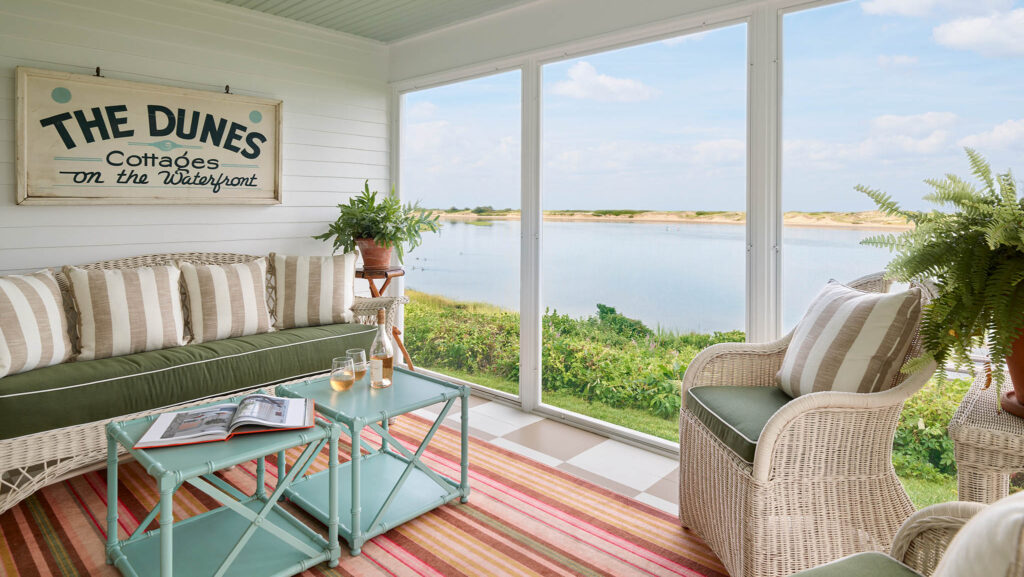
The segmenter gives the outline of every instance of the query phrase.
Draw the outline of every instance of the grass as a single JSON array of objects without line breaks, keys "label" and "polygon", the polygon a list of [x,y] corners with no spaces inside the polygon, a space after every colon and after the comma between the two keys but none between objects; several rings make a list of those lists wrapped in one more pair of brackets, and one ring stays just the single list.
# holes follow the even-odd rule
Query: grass
[{"label": "grass", "polygon": [[596,210],[591,213],[594,216],[632,216],[649,212],[645,210],[625,210],[622,209],[618,210]]},{"label": "grass", "polygon": [[914,505],[918,509],[934,504],[957,500],[957,482],[955,478],[944,478],[936,480],[928,480],[912,477],[899,477]]}]

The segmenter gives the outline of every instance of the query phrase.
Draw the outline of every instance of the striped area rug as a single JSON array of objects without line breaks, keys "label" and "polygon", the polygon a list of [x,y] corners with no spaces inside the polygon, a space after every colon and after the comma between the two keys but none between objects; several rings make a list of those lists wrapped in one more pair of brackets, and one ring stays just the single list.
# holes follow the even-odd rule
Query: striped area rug
[{"label": "striped area rug", "polygon": [[[373,539],[363,547],[363,555],[352,558],[343,543],[341,564],[333,569],[321,563],[302,576],[487,576],[492,575],[725,576],[725,569],[698,537],[682,529],[672,515],[475,438],[470,446],[470,503],[443,506]],[[106,473],[99,470],[50,486],[0,516],[0,575],[13,577],[46,576],[118,576],[118,571],[104,562]],[[120,467],[120,539],[127,537],[159,499],[151,478],[134,462]],[[428,464],[444,474],[458,478],[459,434],[442,426],[424,457]],[[218,506],[210,498],[187,485],[175,495],[175,520],[186,518]],[[410,447],[417,445],[430,427],[425,419],[405,414],[392,428],[392,433]],[[248,494],[255,485],[255,463],[250,463],[219,474]],[[267,467],[269,485],[275,481],[276,463],[270,458]],[[325,534],[322,527],[301,512],[295,514]],[[326,468],[328,454],[323,452],[314,468]]]}]

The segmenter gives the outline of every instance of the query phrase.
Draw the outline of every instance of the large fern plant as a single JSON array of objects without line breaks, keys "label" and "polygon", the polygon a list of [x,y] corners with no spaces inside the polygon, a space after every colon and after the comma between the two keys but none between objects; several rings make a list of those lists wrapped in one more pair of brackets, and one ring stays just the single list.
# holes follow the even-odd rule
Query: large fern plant
[{"label": "large fern plant", "polygon": [[438,216],[420,208],[418,203],[402,205],[392,188],[392,195],[383,195],[379,201],[377,191],[371,192],[365,180],[363,192],[350,198],[348,204],[338,204],[339,215],[335,222],[329,224],[327,231],[311,238],[332,242],[334,251],[352,252],[356,245],[356,239],[373,238],[379,246],[394,249],[401,263],[405,253],[421,245],[423,232],[435,232],[439,231]]},{"label": "large fern plant", "polygon": [[941,374],[947,361],[972,373],[974,366],[970,359],[971,350],[986,345],[993,363],[986,364],[986,375],[1001,385],[1004,379],[1002,360],[1010,354],[1013,343],[1024,328],[1024,199],[1018,199],[1017,185],[1011,172],[994,175],[987,161],[973,149],[966,149],[973,175],[980,181],[980,188],[952,174],[924,181],[934,190],[924,199],[946,210],[923,212],[904,210],[886,193],[863,186],[855,188],[871,198],[884,214],[905,218],[916,226],[902,233],[874,236],[864,240],[862,244],[889,248],[895,255],[887,268],[888,275],[898,281],[933,279],[938,289],[938,296],[923,312],[921,332],[925,354],[904,367],[909,372],[934,358]]}]

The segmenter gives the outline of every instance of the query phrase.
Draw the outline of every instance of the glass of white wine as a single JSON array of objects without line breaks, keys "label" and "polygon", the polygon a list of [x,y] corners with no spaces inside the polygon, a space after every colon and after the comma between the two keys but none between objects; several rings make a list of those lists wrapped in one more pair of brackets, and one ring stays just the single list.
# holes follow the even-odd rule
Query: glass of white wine
[{"label": "glass of white wine", "polygon": [[351,356],[336,357],[332,361],[332,367],[330,377],[330,384],[333,390],[338,391],[345,391],[351,388],[356,380],[356,373],[354,361]]},{"label": "glass of white wine", "polygon": [[346,350],[346,355],[352,358],[354,363],[355,375],[356,380],[359,381],[365,377],[368,367],[365,349],[356,348]]}]

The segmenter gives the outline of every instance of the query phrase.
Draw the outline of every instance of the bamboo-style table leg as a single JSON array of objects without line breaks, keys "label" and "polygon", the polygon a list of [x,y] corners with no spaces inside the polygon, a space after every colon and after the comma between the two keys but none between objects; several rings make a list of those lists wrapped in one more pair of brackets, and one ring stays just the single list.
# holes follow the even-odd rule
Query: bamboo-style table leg
[{"label": "bamboo-style table leg", "polygon": [[108,435],[107,464],[107,547],[106,562],[113,565],[113,559],[111,555],[118,542],[118,441],[112,436]]},{"label": "bamboo-style table leg", "polygon": [[360,498],[361,464],[361,435],[363,424],[357,420],[353,424],[351,432],[351,510],[351,527],[352,537],[350,545],[350,552],[352,556],[360,556],[363,539],[363,532],[361,526],[361,502]]},{"label": "bamboo-style table leg", "polygon": [[329,511],[328,528],[328,541],[331,545],[334,555],[328,563],[329,567],[337,567],[340,561],[338,553],[340,549],[339,541],[339,527],[340,519],[339,514],[338,491],[339,462],[338,461],[338,433],[335,429],[338,425],[332,425],[332,430],[329,442],[329,494],[328,507]]},{"label": "bamboo-style table leg", "polygon": [[160,488],[160,500],[159,504],[160,510],[160,557],[161,577],[173,577],[173,509],[173,495],[176,487],[172,480],[167,477],[162,477],[159,482]]}]

